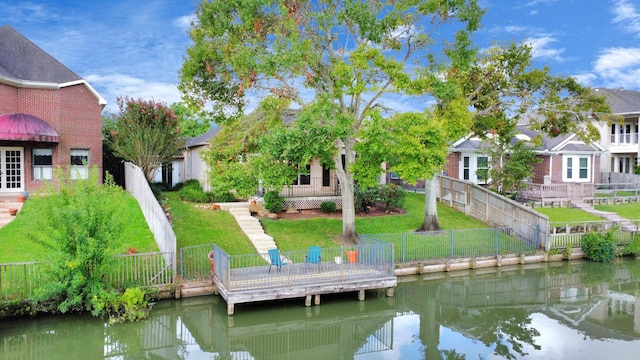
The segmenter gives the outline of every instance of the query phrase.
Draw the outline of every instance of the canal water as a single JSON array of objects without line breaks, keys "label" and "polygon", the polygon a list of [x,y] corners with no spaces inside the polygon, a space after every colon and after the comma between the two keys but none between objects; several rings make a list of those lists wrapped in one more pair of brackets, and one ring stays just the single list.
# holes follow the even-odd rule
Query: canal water
[{"label": "canal water", "polygon": [[226,316],[226,305],[222,299],[212,296],[158,302],[147,321],[136,323],[112,325],[90,316],[44,316],[35,318],[0,321],[0,359],[351,359],[596,359],[613,358],[617,360],[640,358],[640,260],[624,260],[611,265],[579,261],[536,264],[406,277],[401,277],[394,298],[386,298],[383,292],[368,292],[366,301],[358,302],[356,293],[322,297],[320,306],[304,307],[304,299],[237,305],[234,317]]}]

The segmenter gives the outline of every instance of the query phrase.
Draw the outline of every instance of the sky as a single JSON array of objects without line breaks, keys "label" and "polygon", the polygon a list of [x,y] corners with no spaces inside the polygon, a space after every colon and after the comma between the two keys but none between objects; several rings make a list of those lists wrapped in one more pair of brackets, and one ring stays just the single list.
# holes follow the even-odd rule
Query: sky
[{"label": "sky", "polygon": [[[0,25],[11,26],[87,81],[107,100],[107,110],[117,111],[116,98],[125,96],[155,100],[170,104],[181,100],[177,86],[184,55],[191,42],[188,32],[198,1],[194,0],[105,0],[43,1],[0,0]],[[522,42],[531,43],[536,66],[549,66],[553,74],[576,77],[584,86],[640,90],[640,0],[479,0],[482,7],[487,9],[481,28],[473,37],[481,49],[493,43]],[[402,101],[395,105],[402,108]]]}]

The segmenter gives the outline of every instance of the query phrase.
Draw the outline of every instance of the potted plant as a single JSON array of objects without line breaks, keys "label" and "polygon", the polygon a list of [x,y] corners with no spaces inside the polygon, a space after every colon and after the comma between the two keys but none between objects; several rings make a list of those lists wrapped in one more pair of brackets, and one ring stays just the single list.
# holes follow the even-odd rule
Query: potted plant
[{"label": "potted plant", "polygon": [[214,268],[215,270],[214,263],[214,251],[212,251],[208,253],[208,258],[210,262],[211,266],[211,272],[214,273]]},{"label": "potted plant", "polygon": [[357,248],[350,248],[345,251],[348,263],[356,263],[358,260],[358,252]]}]

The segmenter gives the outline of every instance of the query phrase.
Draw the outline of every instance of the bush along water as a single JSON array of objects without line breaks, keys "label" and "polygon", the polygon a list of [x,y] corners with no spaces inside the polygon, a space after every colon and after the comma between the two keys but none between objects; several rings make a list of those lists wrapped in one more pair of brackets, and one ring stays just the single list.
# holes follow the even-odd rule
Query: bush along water
[{"label": "bush along water", "polygon": [[615,259],[616,253],[616,246],[614,238],[613,230],[603,234],[592,231],[582,236],[582,249],[584,252],[587,259],[598,262],[611,262]]},{"label": "bush along water", "polygon": [[93,316],[107,316],[108,305],[120,296],[109,280],[108,275],[113,267],[116,240],[120,235],[125,220],[121,214],[122,189],[115,185],[110,177],[106,177],[104,185],[100,184],[98,168],[92,168],[88,179],[74,180],[60,169],[56,170],[57,183],[48,183],[43,189],[45,194],[32,203],[34,220],[37,226],[30,230],[30,237],[46,249],[46,258],[40,259],[39,264],[42,287],[36,288],[34,298],[38,311],[56,313],[79,312],[89,311]]}]

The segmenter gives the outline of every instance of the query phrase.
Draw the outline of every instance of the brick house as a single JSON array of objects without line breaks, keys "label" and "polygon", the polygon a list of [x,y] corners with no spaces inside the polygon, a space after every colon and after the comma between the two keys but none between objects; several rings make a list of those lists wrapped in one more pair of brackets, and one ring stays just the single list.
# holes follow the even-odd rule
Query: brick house
[{"label": "brick house", "polygon": [[[542,136],[542,145],[536,148],[537,157],[541,158],[542,162],[534,166],[533,175],[529,182],[535,184],[585,183],[594,184],[600,182],[600,157],[608,152],[597,143],[586,143],[574,134],[567,134],[555,137]],[[464,180],[479,184],[485,184],[489,181],[478,176],[478,170],[485,169],[491,162],[487,154],[481,150],[486,144],[478,137],[466,137],[455,142],[451,145],[445,168],[445,172],[447,176]],[[525,125],[518,125],[516,139],[530,140],[539,134]]]},{"label": "brick house", "polygon": [[6,25],[0,28],[0,195],[32,191],[40,187],[44,180],[53,180],[53,168],[60,167],[70,172],[72,177],[88,177],[88,167],[96,166],[102,174],[102,148],[101,111],[107,103],[87,82],[11,27]]}]

